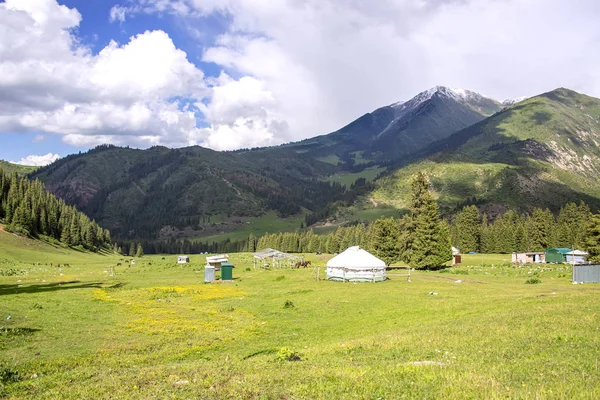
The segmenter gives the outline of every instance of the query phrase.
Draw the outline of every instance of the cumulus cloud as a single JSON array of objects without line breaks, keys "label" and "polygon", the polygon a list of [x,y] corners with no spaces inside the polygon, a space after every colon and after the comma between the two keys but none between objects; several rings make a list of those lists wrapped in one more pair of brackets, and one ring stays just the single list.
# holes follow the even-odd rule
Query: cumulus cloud
[{"label": "cumulus cloud", "polygon": [[13,161],[12,163],[21,165],[32,166],[45,166],[50,164],[61,157],[57,154],[49,153],[45,155],[30,155],[26,157],[20,159],[20,161]]},{"label": "cumulus cloud", "polygon": [[102,143],[106,139],[123,144],[135,143],[141,147],[157,144],[180,146],[195,144],[201,141],[196,119],[197,103],[209,93],[202,71],[188,61],[186,53],[176,48],[168,34],[162,31],[150,31],[131,37],[128,43],[122,44],[112,41],[96,55],[80,44],[72,32],[81,22],[81,15],[75,10],[57,4],[55,0],[8,0],[0,6],[0,132],[39,131],[64,135],[63,141],[74,145],[89,146]]},{"label": "cumulus cloud", "polygon": [[[254,132],[256,145],[303,138],[332,131],[376,107],[412,97],[418,92],[438,84],[468,88],[499,99],[537,94],[563,85],[593,95],[600,95],[600,54],[594,51],[600,31],[597,21],[600,16],[600,3],[593,0],[577,0],[570,2],[558,0],[384,0],[373,2],[358,0],[309,0],[301,2],[290,0],[267,1],[261,0],[131,0],[123,13],[163,13],[177,14],[189,23],[213,14],[226,15],[232,23],[204,53],[203,60],[222,66],[230,75],[250,77],[256,80],[253,88],[227,81],[215,86],[214,95],[218,100],[207,104],[206,111],[211,123],[209,142],[216,146],[235,147],[235,134],[240,136],[239,146],[246,146]],[[244,106],[247,100],[239,90],[253,90],[257,87],[269,96],[257,96],[251,107]],[[237,119],[210,119],[211,115],[221,115],[223,110],[241,110],[244,116]],[[280,131],[273,130],[281,123],[286,127]]]},{"label": "cumulus cloud", "polygon": [[146,32],[123,44],[112,42],[96,56],[79,44],[73,30],[83,18],[76,10],[57,5],[56,0],[8,0],[0,6],[0,131],[36,130],[62,134],[66,142],[88,146],[102,141],[139,146],[158,144],[181,146],[199,143],[218,149],[271,145],[331,132],[361,115],[380,106],[409,98],[423,90],[439,84],[471,89],[498,99],[532,95],[563,86],[593,95],[600,96],[600,53],[594,51],[600,34],[600,3],[594,0],[377,0],[126,0],[111,9],[109,20],[122,23],[130,16],[140,13],[177,16],[184,27],[202,26],[211,18],[220,18],[226,25],[222,32],[207,44],[205,35],[195,35],[203,38],[201,60],[218,66],[224,71],[218,78],[208,78],[175,46],[165,31]]}]

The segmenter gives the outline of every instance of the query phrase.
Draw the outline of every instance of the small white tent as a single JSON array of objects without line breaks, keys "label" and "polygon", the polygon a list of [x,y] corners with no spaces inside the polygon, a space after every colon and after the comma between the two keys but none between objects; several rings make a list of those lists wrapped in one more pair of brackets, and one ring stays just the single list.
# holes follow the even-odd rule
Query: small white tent
[{"label": "small white tent", "polygon": [[178,257],[178,264],[185,264],[190,262],[189,256],[181,255],[179,256]]},{"label": "small white tent", "polygon": [[350,281],[358,281],[373,282],[386,280],[386,263],[358,246],[353,246],[333,258],[326,264],[327,280]]}]

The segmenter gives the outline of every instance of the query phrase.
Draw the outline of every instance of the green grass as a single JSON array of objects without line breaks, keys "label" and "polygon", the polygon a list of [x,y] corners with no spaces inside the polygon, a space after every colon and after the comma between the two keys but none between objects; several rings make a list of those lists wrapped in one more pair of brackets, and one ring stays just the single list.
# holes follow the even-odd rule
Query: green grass
[{"label": "green grass", "polygon": [[354,157],[355,165],[365,164],[376,160],[369,158],[364,158],[363,156],[364,152],[360,151],[355,151],[357,152],[349,153]]},{"label": "green grass", "polygon": [[[105,271],[106,261],[120,262],[116,257],[64,254],[63,263],[73,256],[70,269],[30,265],[47,256],[45,247],[24,242],[12,244],[24,250],[18,261],[12,255],[3,257],[2,266],[25,270],[24,274],[0,277],[0,396],[35,399],[78,398],[328,399],[403,398],[598,398],[600,393],[597,285],[571,285],[568,265],[509,266],[504,255],[484,255],[482,264],[480,255],[464,255],[464,264],[438,272],[414,272],[410,283],[400,276],[378,284],[348,284],[314,280],[311,268],[294,270],[253,270],[251,254],[233,254],[235,283],[203,284],[204,256],[192,255],[190,264],[177,266],[175,256],[145,256],[134,265],[122,262],[112,277]],[[306,255],[314,264],[323,264],[330,256]],[[1,250],[7,250],[6,234],[0,233]],[[530,277],[539,277],[540,284],[524,284]]]},{"label": "green grass", "polygon": [[231,232],[224,232],[219,234],[208,236],[195,238],[194,240],[202,242],[219,242],[227,239],[234,240],[243,240],[248,238],[251,233],[258,237],[268,233],[288,232],[298,230],[304,221],[305,215],[304,213],[288,218],[280,218],[275,211],[270,211],[260,217],[248,220],[241,228]]},{"label": "green grass", "polygon": [[335,165],[337,165],[341,160],[337,155],[333,154],[330,155],[322,157],[316,157],[317,160],[330,164]]},{"label": "green grass", "polygon": [[348,188],[360,178],[364,178],[368,181],[372,181],[376,178],[378,174],[385,170],[385,168],[379,167],[371,167],[357,173],[350,173],[338,174],[328,177],[328,180],[332,182],[337,182],[343,185]]},{"label": "green grass", "polygon": [[16,172],[19,174],[24,175],[33,172],[40,167],[34,166],[27,166],[16,164],[11,163],[6,161],[0,160],[0,168],[9,173]]}]

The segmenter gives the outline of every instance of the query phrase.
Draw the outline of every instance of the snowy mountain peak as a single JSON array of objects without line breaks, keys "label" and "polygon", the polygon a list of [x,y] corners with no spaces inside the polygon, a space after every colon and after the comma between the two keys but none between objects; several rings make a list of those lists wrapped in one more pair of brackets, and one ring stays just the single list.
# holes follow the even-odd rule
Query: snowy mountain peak
[{"label": "snowy mountain peak", "polygon": [[391,105],[395,108],[405,108],[408,106],[415,106],[436,96],[448,98],[463,102],[474,101],[479,101],[486,98],[486,97],[470,90],[459,88],[452,88],[438,85],[418,94],[412,99],[407,102],[401,102]]},{"label": "snowy mountain peak", "polygon": [[507,99],[501,102],[502,105],[506,107],[516,104],[529,98],[530,97],[525,96],[521,96],[513,99]]}]

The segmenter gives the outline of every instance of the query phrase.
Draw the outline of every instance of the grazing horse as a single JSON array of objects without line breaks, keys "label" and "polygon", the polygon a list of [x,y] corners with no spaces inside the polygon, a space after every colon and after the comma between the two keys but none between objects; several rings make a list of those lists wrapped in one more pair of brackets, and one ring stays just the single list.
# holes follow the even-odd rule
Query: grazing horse
[{"label": "grazing horse", "polygon": [[311,263],[310,261],[300,261],[295,264],[295,268],[305,267],[303,268],[305,268],[312,264]]}]

